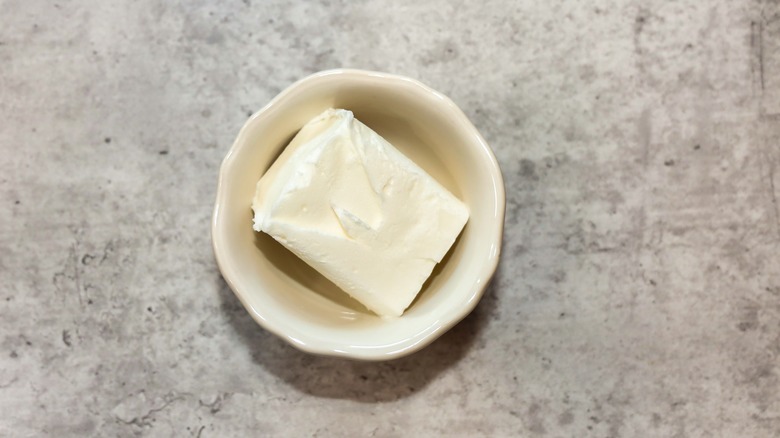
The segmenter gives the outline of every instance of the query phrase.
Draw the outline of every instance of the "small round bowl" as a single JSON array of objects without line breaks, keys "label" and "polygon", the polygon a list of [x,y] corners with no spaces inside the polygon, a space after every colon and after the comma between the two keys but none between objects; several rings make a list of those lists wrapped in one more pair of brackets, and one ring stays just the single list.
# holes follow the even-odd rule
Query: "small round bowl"
[{"label": "small round bowl", "polygon": [[[505,206],[505,193],[500,169],[488,145],[460,109],[448,98],[415,80],[390,74],[355,70],[330,70],[314,74],[291,85],[248,120],[222,163],[212,225],[212,240],[217,262],[226,281],[258,324],[305,352],[367,360],[392,359],[417,351],[444,333],[474,309],[496,269],[501,247]],[[470,209],[470,220],[446,257],[435,269],[416,299],[400,318],[382,318],[374,315],[267,235],[253,232],[251,204],[257,182],[291,139],[304,124],[328,108],[343,108],[353,111],[355,117],[380,134],[462,200]]]}]

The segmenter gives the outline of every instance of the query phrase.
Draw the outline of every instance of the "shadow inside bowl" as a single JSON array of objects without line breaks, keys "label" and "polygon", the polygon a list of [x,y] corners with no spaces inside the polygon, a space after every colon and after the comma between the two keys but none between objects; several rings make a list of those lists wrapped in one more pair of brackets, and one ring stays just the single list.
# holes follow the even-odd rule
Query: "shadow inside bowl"
[{"label": "shadow inside bowl", "polygon": [[296,349],[281,339],[258,326],[220,275],[216,280],[221,302],[221,308],[232,328],[250,352],[255,363],[301,392],[322,398],[348,399],[365,403],[387,402],[401,399],[411,395],[425,387],[441,373],[457,363],[479,342],[480,333],[492,318],[496,317],[498,299],[493,290],[495,283],[491,283],[479,304],[471,314],[430,345],[413,354],[397,359],[381,362],[366,362],[334,357],[312,355]]}]

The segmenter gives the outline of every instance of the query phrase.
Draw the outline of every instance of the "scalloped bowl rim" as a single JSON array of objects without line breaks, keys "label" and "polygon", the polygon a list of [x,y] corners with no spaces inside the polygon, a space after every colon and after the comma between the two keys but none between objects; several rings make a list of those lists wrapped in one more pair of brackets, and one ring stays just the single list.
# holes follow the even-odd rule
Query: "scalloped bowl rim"
[{"label": "scalloped bowl rim", "polygon": [[[483,295],[497,269],[500,256],[504,225],[505,203],[505,190],[500,167],[490,147],[460,108],[449,98],[418,81],[404,76],[373,71],[349,69],[334,69],[314,73],[290,85],[246,121],[222,162],[220,167],[216,199],[211,226],[213,252],[222,276],[252,318],[262,327],[302,351],[314,354],[364,360],[389,360],[410,354],[428,345],[472,312]],[[263,314],[248,303],[247,292],[238,288],[232,276],[238,275],[226,262],[222,255],[225,250],[220,232],[220,208],[223,202],[225,181],[245,135],[251,125],[262,118],[272,117],[275,107],[299,88],[312,85],[322,79],[336,74],[346,79],[358,77],[370,77],[383,82],[385,86],[405,87],[410,91],[435,97],[447,111],[468,129],[471,135],[468,143],[479,149],[480,155],[489,167],[495,211],[495,220],[487,237],[492,240],[491,253],[481,267],[478,277],[468,298],[457,311],[450,314],[448,319],[436,321],[424,330],[399,342],[381,348],[368,350],[351,350],[348,345],[326,345],[303,332],[292,330],[272,315]]]}]

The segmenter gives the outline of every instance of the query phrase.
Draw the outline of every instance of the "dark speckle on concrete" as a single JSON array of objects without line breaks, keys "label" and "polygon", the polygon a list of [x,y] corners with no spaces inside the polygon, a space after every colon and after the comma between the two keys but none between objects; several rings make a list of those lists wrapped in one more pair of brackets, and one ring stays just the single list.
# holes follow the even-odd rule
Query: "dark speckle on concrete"
[{"label": "dark speckle on concrete", "polygon": [[572,412],[570,411],[565,411],[558,417],[558,421],[559,425],[564,426],[571,425],[574,421],[574,416]]},{"label": "dark speckle on concrete", "polygon": [[546,428],[544,422],[543,414],[541,406],[537,403],[532,403],[528,408],[525,417],[527,430],[535,434],[546,434]]},{"label": "dark speckle on concrete", "polygon": [[741,320],[737,325],[739,331],[743,332],[756,330],[759,326],[759,308],[755,306],[748,306],[743,310]]},{"label": "dark speckle on concrete", "polygon": [[110,137],[106,137],[104,140],[105,143],[107,144],[111,143],[112,139]]},{"label": "dark speckle on concrete", "polygon": [[169,151],[167,150],[160,150],[159,153],[159,155],[168,155],[169,153]]},{"label": "dark speckle on concrete", "polygon": [[525,246],[521,245],[517,245],[512,248],[512,254],[515,256],[520,256],[527,252],[527,248]]},{"label": "dark speckle on concrete", "polygon": [[67,347],[71,347],[72,345],[70,332],[67,330],[63,330],[62,333],[62,341]]},{"label": "dark speckle on concrete", "polygon": [[753,322],[740,322],[738,325],[739,330],[743,332],[751,330],[755,330],[756,326]]},{"label": "dark speckle on concrete", "polygon": [[553,282],[557,284],[562,283],[566,280],[566,272],[562,270],[557,270],[559,271],[554,271],[550,276],[550,278]]},{"label": "dark speckle on concrete", "polygon": [[520,159],[520,169],[519,174],[522,178],[537,181],[539,178],[536,171],[536,166],[534,162],[530,160],[526,159]]},{"label": "dark speckle on concrete", "polygon": [[222,45],[225,40],[224,36],[215,26],[206,38],[206,43],[210,45]]},{"label": "dark speckle on concrete", "polygon": [[633,35],[634,51],[637,56],[642,56],[644,52],[640,43],[645,26],[648,20],[647,13],[644,9],[640,9],[634,18],[633,31]]},{"label": "dark speckle on concrete", "polygon": [[428,66],[440,64],[448,64],[456,60],[460,55],[458,47],[451,39],[438,42],[429,50],[420,58],[420,62],[424,65]]}]

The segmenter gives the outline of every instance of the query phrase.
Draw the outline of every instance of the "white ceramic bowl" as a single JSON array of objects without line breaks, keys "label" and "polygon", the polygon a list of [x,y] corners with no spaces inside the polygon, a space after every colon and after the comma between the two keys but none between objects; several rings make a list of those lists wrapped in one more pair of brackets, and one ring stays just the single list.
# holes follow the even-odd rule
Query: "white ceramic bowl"
[{"label": "white ceramic bowl", "polygon": [[[222,163],[212,226],[213,247],[219,267],[226,281],[252,316],[261,326],[307,352],[369,360],[391,359],[411,353],[430,343],[471,312],[481,297],[497,266],[501,246],[505,205],[504,187],[499,167],[488,145],[463,113],[450,99],[414,80],[389,74],[355,70],[331,70],[314,74],[291,85],[248,120]],[[468,224],[445,259],[439,264],[417,298],[401,318],[383,319],[371,313],[267,235],[253,232],[251,204],[256,183],[290,140],[307,121],[330,107],[352,110],[356,117],[384,137],[467,204],[471,214]]]}]

